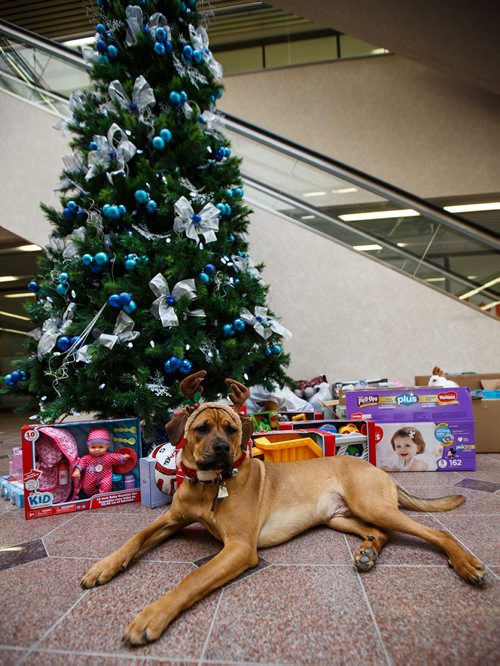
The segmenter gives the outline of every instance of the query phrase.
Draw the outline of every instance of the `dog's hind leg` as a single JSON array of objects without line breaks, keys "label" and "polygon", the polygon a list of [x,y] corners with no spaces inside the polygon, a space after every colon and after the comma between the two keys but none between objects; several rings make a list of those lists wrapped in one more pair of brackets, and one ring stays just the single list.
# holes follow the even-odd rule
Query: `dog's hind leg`
[{"label": "dog's hind leg", "polygon": [[327,526],[338,531],[352,533],[360,536],[363,540],[358,549],[354,557],[354,565],[358,571],[363,572],[372,569],[376,563],[383,547],[388,541],[389,537],[386,533],[371,525],[370,525],[355,517],[339,517],[331,518]]},{"label": "dog's hind leg", "polygon": [[447,532],[443,530],[439,530],[422,525],[402,512],[390,502],[378,501],[369,502],[364,498],[357,498],[349,503],[351,511],[365,520],[385,530],[397,531],[417,536],[439,547],[446,553],[450,565],[458,575],[471,584],[483,585],[486,573],[484,564],[468,552]]},{"label": "dog's hind leg", "polygon": [[107,583],[117,574],[128,566],[131,561],[138,553],[163,541],[193,521],[189,520],[183,520],[175,516],[174,512],[170,509],[159,517],[148,526],[130,539],[117,550],[95,564],[86,572],[81,581],[81,585],[84,589],[98,586]]}]

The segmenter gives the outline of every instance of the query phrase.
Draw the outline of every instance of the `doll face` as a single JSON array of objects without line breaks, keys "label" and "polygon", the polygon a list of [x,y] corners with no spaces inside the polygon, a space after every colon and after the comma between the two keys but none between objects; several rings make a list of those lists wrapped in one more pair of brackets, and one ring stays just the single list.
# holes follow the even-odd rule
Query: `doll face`
[{"label": "doll face", "polygon": [[409,461],[418,453],[418,449],[417,445],[411,437],[407,436],[399,436],[394,439],[394,448],[397,455],[404,461]]},{"label": "doll face", "polygon": [[107,452],[108,446],[107,444],[97,442],[88,445],[88,450],[90,454],[96,457],[100,457],[102,456]]}]

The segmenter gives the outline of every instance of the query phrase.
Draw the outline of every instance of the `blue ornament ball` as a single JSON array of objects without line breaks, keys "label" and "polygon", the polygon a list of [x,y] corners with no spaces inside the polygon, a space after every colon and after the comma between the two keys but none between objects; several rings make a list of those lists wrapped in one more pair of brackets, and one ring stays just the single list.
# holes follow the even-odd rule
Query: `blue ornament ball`
[{"label": "blue ornament ball", "polygon": [[117,47],[114,45],[109,45],[108,48],[108,56],[113,59],[115,59],[118,55],[119,52]]},{"label": "blue ornament ball", "polygon": [[95,256],[94,258],[96,263],[100,266],[102,266],[108,263],[109,261],[109,257],[107,253],[103,252],[98,252]]},{"label": "blue ornament ball", "polygon": [[169,374],[171,374],[175,373],[176,369],[172,367],[170,360],[169,360],[164,363],[164,367],[165,371]]},{"label": "blue ornament ball", "polygon": [[171,366],[174,370],[176,370],[180,367],[182,360],[177,356],[172,356],[169,360],[169,362]]},{"label": "blue ornament ball", "polygon": [[193,56],[193,48],[188,44],[187,44],[183,47],[182,52],[182,56],[185,60],[189,62],[192,60]]},{"label": "blue ornament ball", "polygon": [[92,264],[94,260],[92,256],[89,254],[84,254],[82,257],[82,263],[86,266],[88,266]]},{"label": "blue ornament ball", "polygon": [[225,212],[225,204],[221,202],[216,204],[216,208],[219,209],[221,215],[223,215]]},{"label": "blue ornament ball", "polygon": [[273,354],[278,355],[282,353],[282,347],[278,344],[274,344],[271,348]]},{"label": "blue ornament ball", "polygon": [[120,212],[120,215],[125,215],[127,212],[127,210],[125,206],[123,205],[119,205],[118,208]]},{"label": "blue ornament ball", "polygon": [[121,212],[118,206],[114,205],[110,205],[103,207],[103,214],[108,218],[112,220],[118,220],[121,216]]},{"label": "blue ornament ball", "polygon": [[135,301],[131,300],[128,304],[123,307],[123,309],[127,314],[131,314],[137,310],[137,303],[136,305]]},{"label": "blue ornament ball", "polygon": [[235,332],[233,326],[230,324],[225,324],[222,328],[222,332],[224,337],[233,337]]},{"label": "blue ornament ball", "polygon": [[119,308],[121,304],[120,303],[119,297],[117,294],[113,294],[108,297],[108,303],[111,307],[118,308]]},{"label": "blue ornament ball", "polygon": [[157,41],[159,42],[163,42],[167,39],[167,34],[166,30],[162,27],[158,27],[156,30],[155,35]]},{"label": "blue ornament ball", "polygon": [[223,93],[223,89],[219,87],[219,88],[216,89],[215,96],[218,100],[219,99],[221,98]]},{"label": "blue ornament ball", "polygon": [[63,216],[66,220],[71,221],[74,219],[74,213],[67,207],[63,209]]},{"label": "blue ornament ball", "polygon": [[194,49],[192,56],[192,60],[197,64],[201,64],[203,60],[203,54],[201,50],[196,49],[195,51]]},{"label": "blue ornament ball", "polygon": [[146,204],[146,208],[147,212],[151,214],[156,212],[157,208],[157,204],[156,201],[152,200],[151,200]]},{"label": "blue ornament ball", "polygon": [[181,101],[183,104],[187,102],[188,100],[188,96],[186,92],[185,91],[181,91],[180,93]]},{"label": "blue ornament ball", "polygon": [[191,372],[192,368],[193,367],[192,362],[187,359],[183,359],[181,363],[179,368],[179,372],[182,374],[187,375]]},{"label": "blue ornament ball", "polygon": [[96,45],[96,49],[100,54],[104,54],[107,52],[108,48],[105,41],[102,39],[98,39]]},{"label": "blue ornament ball", "polygon": [[125,262],[124,266],[127,271],[132,271],[136,268],[137,264],[137,261],[134,259],[127,259]]},{"label": "blue ornament ball", "polygon": [[58,339],[56,344],[57,348],[61,351],[67,351],[71,345],[70,340],[67,336],[63,336]]},{"label": "blue ornament ball", "polygon": [[166,128],[164,128],[160,130],[160,136],[163,140],[165,143],[169,143],[172,139],[172,134],[170,130]]},{"label": "blue ornament ball", "polygon": [[68,286],[67,284],[59,283],[56,287],[55,289],[57,293],[64,296],[68,288]]},{"label": "blue ornament ball", "polygon": [[224,204],[224,211],[225,215],[229,217],[232,213],[232,207],[228,204]]},{"label": "blue ornament ball", "polygon": [[72,336],[70,339],[71,346],[78,344],[80,342],[81,342],[79,337],[77,336]]},{"label": "blue ornament ball", "polygon": [[211,275],[215,274],[216,270],[214,265],[210,263],[208,263],[204,265],[203,271],[209,275]]},{"label": "blue ornament ball", "polygon": [[98,63],[102,65],[107,65],[109,64],[109,60],[107,56],[108,55],[104,55],[100,54],[98,58]]},{"label": "blue ornament ball", "polygon": [[17,382],[13,379],[11,374],[7,374],[4,378],[4,383],[9,386],[14,386],[16,383]]},{"label": "blue ornament ball", "polygon": [[132,296],[127,292],[123,292],[118,295],[119,304],[122,306],[127,306],[132,300]]},{"label": "blue ornament ball", "polygon": [[98,145],[95,141],[91,141],[89,144],[89,150],[98,150]]},{"label": "blue ornament ball", "polygon": [[176,299],[173,295],[169,295],[168,297],[167,295],[166,301],[167,305],[171,306],[175,305],[176,301]]},{"label": "blue ornament ball", "polygon": [[71,200],[67,203],[67,207],[72,213],[76,213],[78,209],[78,204],[77,206],[76,202]]},{"label": "blue ornament ball", "polygon": [[271,348],[267,347],[264,350],[264,356],[268,357],[272,355],[272,351]]},{"label": "blue ornament ball", "polygon": [[104,24],[100,23],[96,25],[96,32],[100,34],[105,34],[106,32],[106,27]]},{"label": "blue ornament ball", "polygon": [[20,371],[21,377],[21,381],[25,381],[28,380],[29,376],[30,376],[28,372],[23,370]]},{"label": "blue ornament ball", "polygon": [[67,283],[69,279],[69,277],[68,273],[64,272],[61,272],[58,276],[58,281],[61,283]]},{"label": "blue ornament ball", "polygon": [[244,321],[242,319],[238,318],[233,321],[233,326],[236,331],[241,332],[245,329],[246,325]]},{"label": "blue ornament ball", "polygon": [[200,280],[203,284],[208,284],[210,281],[210,277],[207,273],[203,272],[200,272],[198,276]]},{"label": "blue ornament ball", "polygon": [[17,370],[15,370],[10,373],[10,374],[12,378],[16,383],[21,380],[22,376],[21,377],[21,372]]},{"label": "blue ornament ball", "polygon": [[134,195],[135,199],[138,204],[146,204],[149,199],[149,194],[145,190],[139,189],[140,190],[136,190]]},{"label": "blue ornament ball", "polygon": [[153,147],[153,148],[157,150],[162,151],[165,149],[165,143],[164,139],[160,136],[154,136],[151,142]]},{"label": "blue ornament ball", "polygon": [[27,286],[28,290],[33,293],[37,293],[40,289],[40,287],[38,283],[35,281],[33,280],[29,282]]},{"label": "blue ornament ball", "polygon": [[233,193],[234,197],[240,199],[242,198],[244,194],[243,189],[238,187],[239,188],[234,188]]},{"label": "blue ornament ball", "polygon": [[154,45],[154,51],[156,55],[161,56],[161,57],[165,55],[166,51],[164,44],[161,43],[157,41]]},{"label": "blue ornament ball", "polygon": [[172,43],[168,40],[166,40],[165,43],[165,49],[166,51],[170,56],[173,52],[173,47]]},{"label": "blue ornament ball", "polygon": [[176,91],[172,91],[169,96],[169,100],[172,105],[177,107],[180,106],[181,102],[181,94]]},{"label": "blue ornament ball", "polygon": [[102,266],[94,262],[90,265],[90,269],[92,273],[96,273],[97,274],[102,272],[103,268]]}]

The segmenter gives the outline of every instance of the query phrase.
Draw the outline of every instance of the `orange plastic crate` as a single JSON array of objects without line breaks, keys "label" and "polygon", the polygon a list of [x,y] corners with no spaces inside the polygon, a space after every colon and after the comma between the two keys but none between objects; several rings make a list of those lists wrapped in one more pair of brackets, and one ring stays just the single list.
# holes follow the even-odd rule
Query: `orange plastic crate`
[{"label": "orange plastic crate", "polygon": [[289,462],[309,459],[323,456],[323,452],[320,446],[315,443],[310,437],[303,437],[290,439],[291,432],[287,432],[282,434],[272,434],[272,442],[269,437],[263,436],[254,438],[254,445],[257,450],[254,454],[258,456],[262,451],[264,456],[264,461],[269,462]]}]

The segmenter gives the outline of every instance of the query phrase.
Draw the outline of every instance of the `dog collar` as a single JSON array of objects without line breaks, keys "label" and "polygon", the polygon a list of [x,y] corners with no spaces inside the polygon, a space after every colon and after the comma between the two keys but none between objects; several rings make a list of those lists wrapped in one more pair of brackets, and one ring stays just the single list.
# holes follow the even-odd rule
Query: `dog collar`
[{"label": "dog collar", "polygon": [[[197,481],[206,484],[213,484],[220,483],[220,479],[221,475],[214,473],[216,475],[212,478],[204,478],[199,474],[203,475],[206,472],[186,467],[181,458],[178,464],[178,469],[180,469],[180,474],[177,475],[186,478],[192,482]],[[246,454],[244,451],[241,456],[234,462],[231,471],[223,474],[221,478],[226,479],[237,476],[238,472],[238,467],[246,460]]]}]

